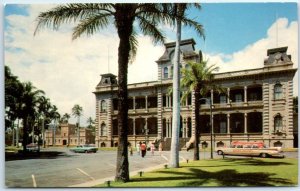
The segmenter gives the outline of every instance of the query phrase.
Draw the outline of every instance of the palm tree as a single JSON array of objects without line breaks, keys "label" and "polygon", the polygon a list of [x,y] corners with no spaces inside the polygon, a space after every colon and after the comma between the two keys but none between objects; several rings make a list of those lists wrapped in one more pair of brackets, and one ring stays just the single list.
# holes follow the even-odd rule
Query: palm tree
[{"label": "palm tree", "polygon": [[92,126],[93,123],[94,125],[94,119],[93,121],[92,117],[89,117],[87,120],[88,125],[89,123],[88,128],[91,128]]},{"label": "palm tree", "polygon": [[75,117],[77,117],[77,126],[76,124],[77,128],[78,142],[78,146],[80,143],[80,116],[81,116],[83,111],[82,107],[77,104],[76,103],[72,109],[72,115]]},{"label": "palm tree", "polygon": [[67,113],[65,113],[62,118],[63,118],[63,122],[67,122],[67,124],[70,118],[70,115]]},{"label": "palm tree", "polygon": [[[118,138],[117,167],[115,180],[125,182],[129,181],[127,137],[128,131],[128,103],[124,100],[128,99],[127,84],[128,62],[134,58],[137,48],[138,42],[136,38],[137,31],[133,26],[137,26],[143,34],[151,36],[154,43],[164,42],[164,36],[158,27],[158,24],[172,23],[173,16],[165,7],[170,6],[172,4],[139,3],[130,3],[122,4],[118,3],[114,4],[110,3],[104,4],[70,4],[58,6],[49,11],[40,13],[37,19],[38,23],[34,34],[38,33],[38,30],[46,26],[57,30],[61,24],[71,22],[79,22],[77,26],[74,28],[72,38],[76,39],[83,34],[92,35],[100,30],[105,28],[112,22],[116,28],[119,39],[118,58]],[[181,20],[189,25],[193,25],[195,21],[183,18]],[[133,25],[136,20],[137,24]]]},{"label": "palm tree", "polygon": [[218,89],[218,90],[222,89],[212,83],[214,77],[213,72],[217,72],[219,68],[214,65],[209,66],[207,65],[208,61],[201,61],[199,62],[188,62],[188,63],[190,67],[186,68],[187,69],[182,69],[182,74],[181,85],[182,89],[186,89],[186,91],[182,99],[185,99],[188,94],[192,92],[194,92],[195,102],[195,131],[194,138],[195,136],[194,145],[194,160],[199,160],[199,147],[200,125],[200,100],[206,93],[212,89]]},{"label": "palm tree", "polygon": [[23,83],[23,88],[21,98],[21,103],[22,101],[20,116],[22,118],[23,122],[23,149],[25,153],[26,151],[26,146],[28,142],[28,137],[29,127],[32,127],[33,129],[33,125],[35,120],[35,115],[38,102],[38,99],[40,95],[44,95],[44,92],[41,90],[37,90],[36,87],[33,86],[31,82],[25,82],[27,83]]},{"label": "palm tree", "polygon": [[[186,17],[185,12],[190,8],[194,7],[198,9],[200,9],[201,8],[199,3],[187,4],[189,3],[176,3],[172,9],[173,13],[179,17],[175,19],[176,25],[176,43],[173,64],[173,99],[172,122],[172,138],[171,142],[170,163],[170,167],[177,168],[179,167],[179,139],[180,119],[180,74],[179,76],[180,70],[180,51],[181,33],[182,21],[182,17]],[[204,35],[203,26],[196,22],[191,26],[193,26],[199,35],[204,37]]]}]

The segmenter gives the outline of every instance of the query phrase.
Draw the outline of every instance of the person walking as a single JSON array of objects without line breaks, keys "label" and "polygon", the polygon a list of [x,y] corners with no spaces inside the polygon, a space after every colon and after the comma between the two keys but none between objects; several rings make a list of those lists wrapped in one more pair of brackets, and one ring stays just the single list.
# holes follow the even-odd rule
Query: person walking
[{"label": "person walking", "polygon": [[159,147],[159,153],[161,156],[163,148],[162,142],[160,142]]},{"label": "person walking", "polygon": [[155,147],[154,143],[152,141],[150,148],[152,155],[154,155]]},{"label": "person walking", "polygon": [[143,142],[140,147],[141,151],[141,154],[144,159],[145,154],[146,156],[146,151],[147,147],[145,143],[146,142]]},{"label": "person walking", "polygon": [[133,149],[130,143],[129,148],[130,156],[134,155],[133,154]]},{"label": "person walking", "polygon": [[140,142],[136,144],[136,150],[139,156],[140,154],[140,150],[141,142]]}]

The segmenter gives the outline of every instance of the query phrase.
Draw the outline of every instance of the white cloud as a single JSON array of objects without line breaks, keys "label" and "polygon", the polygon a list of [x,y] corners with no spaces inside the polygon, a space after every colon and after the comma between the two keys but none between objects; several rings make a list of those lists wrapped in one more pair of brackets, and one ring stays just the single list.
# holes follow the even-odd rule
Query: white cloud
[{"label": "white cloud", "polygon": [[[295,21],[289,23],[286,18],[279,18],[272,26],[268,29],[266,38],[260,39],[254,43],[249,45],[243,49],[239,51],[229,55],[219,54],[213,54],[207,53],[204,58],[208,58],[211,64],[217,64],[220,68],[219,72],[223,72],[241,70],[247,69],[260,68],[264,66],[264,59],[267,58],[267,49],[279,47],[283,47],[288,46],[288,54],[292,55],[292,60],[294,64],[293,68],[298,68],[298,23]],[[298,71],[294,78],[294,96],[298,95]]]},{"label": "white cloud", "polygon": [[[67,113],[71,113],[71,108],[76,104],[82,105],[84,111],[84,115],[81,121],[83,125],[90,116],[95,117],[95,97],[93,92],[100,79],[100,75],[109,72],[117,75],[118,68],[117,63],[118,37],[114,29],[110,28],[89,38],[84,36],[74,41],[71,41],[71,33],[69,25],[64,26],[58,31],[54,31],[47,29],[42,30],[35,37],[33,34],[36,24],[35,20],[39,12],[47,10],[55,5],[30,5],[28,8],[29,16],[14,15],[10,15],[5,18],[10,25],[5,32],[5,47],[11,50],[5,50],[5,64],[9,66],[14,74],[18,76],[21,81],[31,81],[37,88],[45,91],[51,102],[57,106],[61,114]],[[216,63],[221,66],[221,71],[228,71],[245,69],[259,67],[263,67],[263,61],[266,56],[266,49],[275,47],[276,36],[274,36],[276,29],[276,24],[273,24],[268,31],[267,37],[258,41],[231,55],[217,54],[208,54],[211,63]],[[142,36],[138,36],[139,46],[135,62],[129,66],[128,83],[157,80],[157,65],[155,61],[163,54],[164,50],[163,46],[153,46],[150,38]],[[288,23],[287,19],[278,19],[278,46],[289,46],[288,53],[291,54],[296,67],[298,66],[297,41],[297,32],[298,26],[297,22]],[[18,49],[12,52],[11,49]],[[296,81],[298,86],[298,78]],[[74,117],[72,122],[75,122]]]},{"label": "white cloud", "polygon": [[[74,41],[71,40],[71,35],[70,26],[62,26],[59,31],[53,31],[46,28],[33,37],[33,35],[36,24],[35,20],[39,12],[50,9],[48,5],[32,5],[28,7],[29,16],[15,15],[6,16],[7,21],[10,25],[5,32],[5,39],[11,39],[6,41],[5,47],[10,49],[5,51],[5,62],[11,69],[13,73],[18,76],[21,81],[31,81],[39,89],[46,91],[46,96],[50,98],[51,102],[57,106],[61,114],[67,113],[71,113],[71,108],[76,104],[82,105],[84,112],[84,116],[81,122],[84,123],[89,116],[95,117],[95,97],[93,92],[100,79],[100,75],[109,72],[117,75],[118,68],[117,63],[118,37],[115,31],[110,28],[102,33],[89,37],[84,36]],[[135,62],[129,66],[129,83],[153,80],[157,80],[157,66],[155,61],[161,55],[163,51],[161,46],[153,46],[149,37],[138,37],[139,43],[139,48]],[[19,49],[17,51],[11,51],[11,49]]]}]

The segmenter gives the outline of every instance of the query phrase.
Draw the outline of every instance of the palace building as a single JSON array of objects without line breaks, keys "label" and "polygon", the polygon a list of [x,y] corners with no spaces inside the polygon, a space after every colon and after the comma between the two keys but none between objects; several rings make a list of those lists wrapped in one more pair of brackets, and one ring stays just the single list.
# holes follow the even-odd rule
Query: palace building
[{"label": "palace building", "polygon": [[[268,146],[293,147],[293,78],[297,70],[293,66],[291,56],[287,54],[288,46],[266,50],[266,59],[262,61],[264,67],[261,68],[214,74],[214,83],[225,89],[225,93],[219,93],[212,90],[205,97],[210,100],[212,106],[210,109],[210,103],[201,103],[200,144],[210,147],[210,117],[212,117],[212,125],[213,147],[227,145],[236,140],[253,141],[262,141]],[[166,150],[170,148],[172,129],[172,97],[167,91],[172,85],[172,63],[175,47],[175,42],[165,43],[165,53],[156,61],[158,69],[158,80],[140,83],[128,84],[128,93],[129,116],[128,125],[128,141],[134,145],[141,141],[162,141]],[[96,99],[96,133],[95,142],[100,147],[113,147],[118,145],[117,92],[117,79],[115,75],[110,73],[101,75],[101,79],[94,92]],[[186,143],[192,143],[195,127],[195,118],[194,105],[195,101],[193,93],[181,103],[180,138],[180,148],[184,148]],[[202,59],[202,54],[195,52],[195,41],[191,39],[181,41],[181,51],[180,62],[182,68],[187,67],[187,61],[198,61]]]}]

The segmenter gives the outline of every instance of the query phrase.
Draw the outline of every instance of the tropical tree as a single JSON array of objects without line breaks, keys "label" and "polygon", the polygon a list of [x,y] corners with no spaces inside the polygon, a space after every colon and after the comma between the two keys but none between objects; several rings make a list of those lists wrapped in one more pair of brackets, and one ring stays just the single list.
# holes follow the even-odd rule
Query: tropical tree
[{"label": "tropical tree", "polygon": [[89,117],[87,120],[88,125],[89,123],[88,128],[91,128],[92,126],[93,123],[94,125],[94,119],[93,121],[92,117]]},{"label": "tropical tree", "polygon": [[[134,26],[138,27],[143,34],[151,36],[154,43],[164,42],[164,37],[158,26],[158,24],[172,23],[173,16],[166,7],[172,4],[139,3],[130,3],[122,4],[118,3],[114,4],[110,3],[105,4],[70,4],[57,6],[49,11],[40,13],[37,19],[38,23],[34,34],[36,34],[38,30],[46,26],[56,30],[60,27],[61,24],[71,22],[78,22],[78,25],[74,28],[72,38],[76,39],[83,34],[92,35],[107,27],[112,22],[116,28],[119,39],[118,58],[118,144],[116,172],[116,181],[120,181],[127,182],[129,179],[127,138],[128,130],[128,104],[126,100],[128,99],[127,84],[128,62],[134,58],[137,48],[138,42],[136,38],[137,34],[137,31]],[[182,18],[182,22],[193,25],[194,21],[188,19]],[[137,24],[133,24],[136,20]]]},{"label": "tropical tree", "polygon": [[213,80],[214,76],[213,72],[217,72],[219,68],[214,65],[212,65],[208,66],[208,61],[202,61],[198,62],[188,62],[189,67],[182,69],[182,73],[181,86],[182,89],[186,90],[184,95],[182,98],[184,100],[189,93],[194,93],[195,101],[195,131],[194,135],[193,135],[195,139],[194,142],[194,160],[199,160],[199,146],[200,126],[201,122],[200,115],[200,99],[205,95],[212,89],[219,90],[217,91],[222,91],[222,88],[219,87],[213,83]]},{"label": "tropical tree", "polygon": [[25,153],[26,151],[26,146],[28,142],[28,135],[30,128],[33,128],[36,117],[35,113],[37,108],[39,96],[44,95],[44,91],[40,90],[33,86],[31,82],[25,82],[27,83],[23,83],[23,88],[21,98],[22,105],[21,106],[20,117],[22,118],[23,124],[23,149]]},{"label": "tropical tree", "polygon": [[[175,3],[173,7],[171,7],[171,11],[172,11],[175,17],[176,29],[176,37],[175,50],[173,64],[173,99],[172,122],[172,138],[171,142],[170,163],[170,167],[177,168],[179,167],[179,140],[180,118],[180,74],[180,49],[181,35],[182,21],[183,17],[187,17],[186,13],[188,9],[194,7],[200,9],[201,7],[199,3],[187,4],[189,3]],[[194,21],[192,26],[197,32],[199,36],[204,36],[204,31],[202,25]]]},{"label": "tropical tree", "polygon": [[77,117],[77,125],[76,123],[77,128],[78,144],[79,146],[80,142],[80,117],[82,114],[83,110],[81,106],[77,104],[76,103],[72,109],[72,115],[75,117]]},{"label": "tropical tree", "polygon": [[65,113],[62,118],[64,120],[62,121],[68,123],[69,119],[70,119],[70,115],[67,113]]}]

